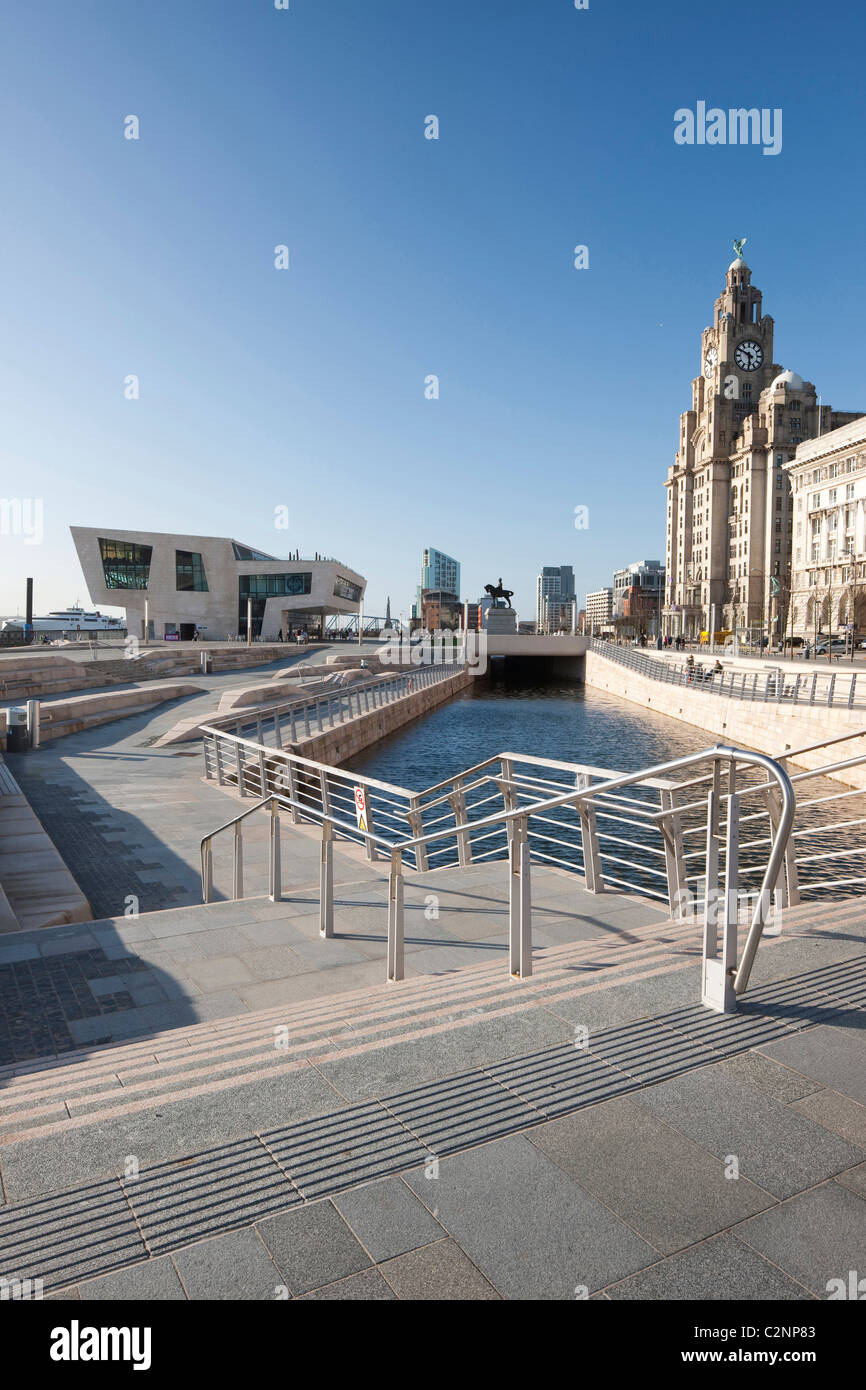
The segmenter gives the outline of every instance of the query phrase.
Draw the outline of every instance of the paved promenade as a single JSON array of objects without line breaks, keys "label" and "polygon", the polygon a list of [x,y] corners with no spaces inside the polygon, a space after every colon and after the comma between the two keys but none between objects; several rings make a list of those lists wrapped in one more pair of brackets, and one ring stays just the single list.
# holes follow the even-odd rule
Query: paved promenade
[{"label": "paved promenade", "polygon": [[[0,1276],[43,1279],[47,1296],[68,1299],[740,1299],[809,1301],[826,1297],[828,1282],[866,1268],[866,917],[863,899],[788,910],[781,935],[761,943],[750,988],[735,1015],[717,1016],[699,1005],[699,930],[645,901],[614,893],[588,895],[566,874],[533,868],[534,975],[517,983],[507,973],[506,866],[496,863],[406,876],[406,980],[385,985],[386,879],[353,845],[335,849],[336,937],[322,941],[317,924],[318,841],[306,828],[283,827],[285,902],[271,904],[264,895],[266,821],[246,838],[247,900],[200,904],[198,838],[233,813],[234,801],[200,781],[200,750],[153,750],[149,743],[172,709],[67,738],[13,766],[90,895],[110,907],[95,923],[11,934],[0,941]],[[215,703],[219,686],[238,677],[211,678],[200,701]],[[141,894],[141,916],[123,916],[124,896]],[[217,883],[227,884],[228,861],[217,861]]]},{"label": "paved promenade", "polygon": [[[600,907],[564,879],[559,899],[541,883],[540,942],[548,916],[571,937],[574,918],[584,912],[583,939],[539,946],[531,980],[511,982],[502,953],[482,963],[334,993],[341,964],[319,973],[316,993],[226,1018],[4,1071],[2,1078],[0,1268],[45,1279],[46,1290],[68,1298],[614,1298],[804,1299],[826,1297],[826,1283],[866,1264],[866,933],[860,904],[834,908],[833,920],[806,907],[789,914],[783,937],[764,941],[751,988],[736,1016],[716,1016],[699,1006],[696,932],[622,901]],[[324,951],[356,948],[359,905]],[[262,902],[260,922],[284,929]],[[408,959],[416,965],[426,949],[417,941]]]},{"label": "paved promenade", "polygon": [[[152,744],[182,718],[215,712],[224,691],[260,680],[265,683],[274,672],[301,661],[323,660],[328,651],[305,655],[304,649],[287,648],[286,658],[251,672],[233,672],[190,678],[186,683],[199,686],[203,693],[48,743],[34,753],[6,756],[9,768],[64,860],[71,868],[97,919],[122,915],[134,896],[140,912],[201,904],[199,848],[201,837],[235,813],[224,795],[201,781],[203,770],[200,744],[155,749]],[[228,887],[228,874],[221,875],[217,864],[217,890]]]}]

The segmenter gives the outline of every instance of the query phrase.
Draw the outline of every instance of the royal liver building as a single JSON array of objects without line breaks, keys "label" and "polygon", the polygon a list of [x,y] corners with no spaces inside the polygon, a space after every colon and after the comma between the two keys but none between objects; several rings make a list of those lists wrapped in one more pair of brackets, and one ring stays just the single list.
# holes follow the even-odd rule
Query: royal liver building
[{"label": "royal liver building", "polygon": [[762,293],[751,284],[751,269],[739,254],[727,269],[725,289],[715,302],[713,324],[702,331],[701,371],[692,384],[692,408],[680,417],[679,448],[667,479],[667,574],[664,631],[693,638],[711,627],[733,630],[758,642],[762,633],[775,643],[786,630],[789,601],[793,519],[789,477],[785,469],[798,444],[857,418],[858,412],[841,413],[818,405],[815,386],[773,361],[774,320],[762,311]]}]

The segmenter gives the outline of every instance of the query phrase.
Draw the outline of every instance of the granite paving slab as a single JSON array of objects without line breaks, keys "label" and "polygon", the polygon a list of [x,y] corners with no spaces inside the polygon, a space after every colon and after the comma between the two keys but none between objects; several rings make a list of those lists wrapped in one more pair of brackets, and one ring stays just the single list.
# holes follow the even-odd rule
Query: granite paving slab
[{"label": "granite paving slab", "polygon": [[849,1189],[836,1182],[828,1182],[801,1194],[743,1223],[737,1230],[737,1236],[817,1297],[826,1299],[833,1288],[831,1281],[841,1279],[847,1288],[849,1271],[866,1271],[866,1202]]},{"label": "granite paving slab", "polygon": [[777,1301],[800,1300],[810,1297],[809,1292],[731,1234],[721,1234],[670,1257],[659,1263],[606,1289],[607,1297],[613,1300],[688,1301]]},{"label": "granite paving slab", "polygon": [[692,1073],[640,1091],[638,1104],[723,1159],[732,1154],[737,1160],[741,1179],[747,1178],[781,1200],[855,1164],[866,1157],[866,1152],[830,1131],[715,1067],[705,1074]]},{"label": "granite paving slab", "polygon": [[519,1299],[574,1299],[578,1287],[594,1291],[658,1260],[658,1252],[521,1136],[516,1134],[440,1161],[438,1178],[428,1179],[422,1167],[407,1174],[406,1180],[480,1271],[504,1297]]},{"label": "granite paving slab", "polygon": [[[772,1204],[772,1196],[741,1177],[737,1182],[726,1177],[725,1164],[676,1129],[660,1121],[634,1101],[620,1096],[588,1110],[546,1123],[527,1134],[528,1139],[586,1190],[594,1195],[654,1247],[667,1255],[728,1227]],[[640,1154],[639,1164],[623,1163],[622,1157],[631,1150]]]}]

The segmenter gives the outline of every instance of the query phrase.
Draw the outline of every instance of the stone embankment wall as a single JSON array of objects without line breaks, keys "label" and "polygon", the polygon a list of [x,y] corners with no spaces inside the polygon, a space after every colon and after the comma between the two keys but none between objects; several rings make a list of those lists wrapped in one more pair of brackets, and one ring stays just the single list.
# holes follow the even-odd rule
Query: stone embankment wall
[{"label": "stone embankment wall", "polygon": [[[778,757],[795,748],[860,731],[860,737],[796,758],[796,766],[809,769],[866,754],[866,712],[839,707],[741,700],[680,686],[656,682],[630,668],[608,660],[592,650],[585,655],[585,684],[703,729],[716,736],[710,741],[739,745]],[[849,786],[866,788],[866,764],[830,775]]]},{"label": "stone embankment wall", "polygon": [[414,719],[422,717],[471,685],[475,675],[471,669],[466,669],[451,677],[413,692],[390,704],[363,714],[334,729],[320,732],[293,745],[291,750],[306,758],[337,766]]}]

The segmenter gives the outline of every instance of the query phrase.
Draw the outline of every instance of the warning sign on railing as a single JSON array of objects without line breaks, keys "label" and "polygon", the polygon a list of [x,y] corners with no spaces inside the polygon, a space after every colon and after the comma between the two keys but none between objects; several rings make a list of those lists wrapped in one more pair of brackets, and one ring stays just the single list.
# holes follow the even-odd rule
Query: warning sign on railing
[{"label": "warning sign on railing", "polygon": [[365,792],[363,787],[355,787],[354,792],[354,796],[357,826],[361,830],[367,831],[367,813]]}]

